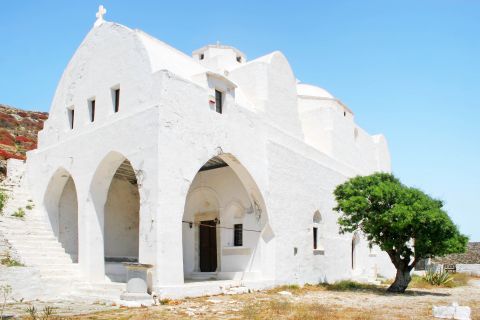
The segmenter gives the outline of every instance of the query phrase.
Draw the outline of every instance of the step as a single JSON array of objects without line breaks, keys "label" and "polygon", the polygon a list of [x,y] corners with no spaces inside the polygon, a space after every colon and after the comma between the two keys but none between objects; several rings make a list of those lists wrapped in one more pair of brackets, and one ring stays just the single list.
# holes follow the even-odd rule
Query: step
[{"label": "step", "polygon": [[86,288],[80,288],[74,287],[73,292],[82,295],[88,296],[92,296],[106,298],[114,298],[118,299],[123,292],[126,291],[126,287],[124,288],[111,288],[113,289],[99,288],[94,287]]},{"label": "step", "polygon": [[12,243],[19,244],[25,243],[28,244],[34,244],[36,243],[37,248],[42,248],[38,245],[43,244],[55,243],[58,244],[61,248],[61,245],[56,238],[52,236],[43,235],[23,234],[25,235],[18,234],[14,234],[14,235],[6,233],[3,233],[6,237],[8,241]]},{"label": "step", "polygon": [[38,266],[48,266],[54,264],[64,264],[73,263],[70,257],[65,256],[61,257],[31,257],[25,256],[21,258],[27,265]]},{"label": "step", "polygon": [[58,274],[41,274],[41,278],[47,281],[63,281],[72,283],[74,281],[81,276],[77,275],[79,274],[64,273],[60,274],[56,273]]},{"label": "step", "polygon": [[51,271],[52,272],[80,272],[80,269],[78,264],[72,262],[70,263],[54,263],[47,265],[39,265],[35,267],[43,274],[44,273],[46,274]]},{"label": "step", "polygon": [[17,228],[0,228],[0,230],[4,230],[2,232],[10,234],[17,234],[15,233],[22,234],[47,234],[47,233],[52,235],[54,233],[49,229],[45,228],[36,226],[30,227],[26,227],[21,230],[17,230],[21,228],[20,226]]},{"label": "step", "polygon": [[81,274],[79,270],[70,270],[66,269],[58,270],[50,270],[46,269],[44,270],[40,270],[41,277],[48,278],[63,278],[63,277],[71,279],[76,281],[80,279],[81,279]]},{"label": "step", "polygon": [[194,272],[190,274],[189,278],[193,280],[204,280],[213,279],[217,279],[217,272]]},{"label": "step", "polygon": [[32,249],[34,248],[38,250],[39,248],[43,249],[50,248],[54,248],[63,249],[62,245],[57,241],[45,241],[41,242],[32,240],[22,239],[24,240],[18,239],[9,239],[9,242],[16,248],[21,248]]},{"label": "step", "polygon": [[39,215],[38,216],[30,215],[26,213],[24,218],[22,219],[14,217],[12,217],[10,212],[4,210],[3,212],[3,216],[0,216],[0,222],[7,222],[7,221],[14,224],[23,225],[27,224],[30,225],[42,224],[49,225],[48,219],[45,218]]},{"label": "step", "polygon": [[54,260],[54,259],[58,259],[61,261],[71,261],[71,258],[69,254],[58,252],[51,253],[49,252],[41,252],[25,254],[21,254],[24,252],[18,251],[17,251],[20,255],[23,258],[27,261],[33,261],[37,259],[46,259],[46,258]]},{"label": "step", "polygon": [[9,229],[11,230],[6,230],[4,233],[7,235],[13,235],[11,236],[20,235],[24,235],[22,236],[29,235],[33,235],[44,236],[46,235],[53,236],[53,235],[52,231],[47,230],[43,229],[33,230],[27,230]]},{"label": "step", "polygon": [[51,232],[51,228],[49,223],[43,222],[38,222],[32,223],[28,221],[19,220],[9,221],[1,221],[0,219],[0,229],[11,230],[17,229],[28,230],[47,230]]},{"label": "step", "polygon": [[17,246],[19,245],[15,246],[16,251],[21,255],[48,255],[55,254],[53,255],[60,254],[67,254],[64,249],[65,248],[57,247],[43,247],[40,251],[37,245],[37,247],[19,246]]}]

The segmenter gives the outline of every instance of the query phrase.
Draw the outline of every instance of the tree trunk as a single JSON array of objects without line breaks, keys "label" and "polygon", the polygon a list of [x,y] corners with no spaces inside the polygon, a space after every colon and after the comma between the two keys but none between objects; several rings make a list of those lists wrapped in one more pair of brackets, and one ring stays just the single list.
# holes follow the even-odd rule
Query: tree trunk
[{"label": "tree trunk", "polygon": [[387,289],[388,292],[397,293],[404,293],[408,286],[411,280],[410,269],[409,271],[407,266],[406,270],[398,269],[397,270],[396,276],[394,281],[391,286]]}]

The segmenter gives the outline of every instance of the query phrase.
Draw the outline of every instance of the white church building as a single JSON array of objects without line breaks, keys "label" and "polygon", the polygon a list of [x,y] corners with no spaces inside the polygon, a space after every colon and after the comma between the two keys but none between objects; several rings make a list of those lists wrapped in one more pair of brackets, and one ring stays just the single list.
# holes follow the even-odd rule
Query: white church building
[{"label": "white church building", "polygon": [[25,183],[37,208],[38,220],[43,220],[86,282],[93,283],[126,282],[125,261],[152,265],[147,282],[151,291],[168,296],[191,296],[218,292],[226,285],[258,289],[276,285],[332,282],[342,279],[375,279],[377,275],[392,276],[394,270],[387,255],[376,248],[371,248],[360,234],[339,234],[333,192],[335,187],[350,177],[390,170],[390,158],[386,140],[382,135],[369,135],[356,124],[351,110],[325,89],[298,81],[285,56],[278,51],[249,61],[239,49],[219,44],[204,46],[189,56],[140,30],[105,21],[101,13],[94,26],[80,45],[65,70],[56,90],[49,117],[38,137],[38,149],[27,153]]}]

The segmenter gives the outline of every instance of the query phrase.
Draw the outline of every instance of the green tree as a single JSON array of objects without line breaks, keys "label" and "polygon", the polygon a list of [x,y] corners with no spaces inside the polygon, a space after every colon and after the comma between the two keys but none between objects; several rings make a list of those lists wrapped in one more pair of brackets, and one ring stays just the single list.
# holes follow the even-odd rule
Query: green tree
[{"label": "green tree", "polygon": [[410,273],[419,260],[427,258],[465,251],[468,238],[460,233],[457,227],[443,209],[442,201],[432,198],[418,189],[405,186],[395,177],[391,174],[385,173],[377,173],[367,176],[357,176],[336,187],[334,194],[338,205],[333,209],[341,214],[339,219],[340,233],[353,232],[359,229],[366,237],[370,246],[377,245],[388,254],[397,271],[395,280],[387,291],[404,293],[411,279]]}]

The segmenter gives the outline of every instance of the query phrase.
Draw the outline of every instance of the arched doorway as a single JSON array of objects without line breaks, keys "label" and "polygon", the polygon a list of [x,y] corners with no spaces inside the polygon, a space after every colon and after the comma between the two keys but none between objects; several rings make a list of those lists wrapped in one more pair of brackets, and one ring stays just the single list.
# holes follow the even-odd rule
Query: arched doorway
[{"label": "arched doorway", "polygon": [[[273,233],[268,226],[265,208],[260,192],[244,167],[230,155],[223,154],[209,160],[199,169],[190,186],[185,205],[182,225],[184,280],[199,280],[222,279],[249,280],[266,278],[265,262],[267,258],[267,247],[273,243]],[[275,263],[270,260],[270,264]]]},{"label": "arched doorway", "polygon": [[125,262],[138,262],[139,252],[139,221],[140,199],[138,186],[135,172],[130,162],[126,158],[116,170],[110,183],[104,209],[104,242],[105,272],[107,277],[116,282],[126,282],[126,271],[122,263]]},{"label": "arched doorway", "polygon": [[44,198],[44,206],[47,212],[49,221],[54,234],[74,263],[78,263],[78,204],[76,187],[73,179],[69,172],[63,168],[59,168],[53,175],[48,185]]}]

